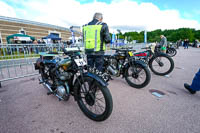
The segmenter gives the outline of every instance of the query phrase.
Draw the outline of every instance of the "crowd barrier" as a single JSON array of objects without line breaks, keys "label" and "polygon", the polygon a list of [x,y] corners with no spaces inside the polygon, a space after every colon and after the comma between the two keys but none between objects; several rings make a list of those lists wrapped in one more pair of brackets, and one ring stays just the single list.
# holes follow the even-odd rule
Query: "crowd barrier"
[{"label": "crowd barrier", "polygon": [[[39,52],[53,51],[57,52],[61,52],[62,50],[63,45],[65,46],[63,47],[80,47],[81,49],[85,49],[84,48],[82,44],[77,44],[69,46],[68,45],[61,44],[0,44],[0,88],[1,86],[1,82],[21,78],[38,74],[38,71],[34,70],[34,64],[39,56]],[[145,44],[124,44],[123,47],[132,47],[135,49],[140,49],[140,48],[145,46]],[[113,45],[109,44],[108,46],[107,44],[106,51],[109,53],[113,47],[118,48],[122,47],[123,46]]]}]

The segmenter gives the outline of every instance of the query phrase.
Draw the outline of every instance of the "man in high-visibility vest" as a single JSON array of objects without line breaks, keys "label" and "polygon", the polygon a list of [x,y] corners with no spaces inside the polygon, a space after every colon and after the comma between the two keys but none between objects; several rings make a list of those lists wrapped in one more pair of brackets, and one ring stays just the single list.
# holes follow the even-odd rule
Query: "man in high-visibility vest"
[{"label": "man in high-visibility vest", "polygon": [[104,70],[103,69],[104,60],[103,58],[105,51],[105,45],[106,43],[110,43],[111,39],[109,32],[109,30],[107,24],[102,22],[103,19],[103,15],[100,13],[95,13],[92,21],[87,24],[83,26],[83,37],[85,48],[85,52],[87,56],[87,61],[89,66],[94,67],[95,67],[100,71]]}]

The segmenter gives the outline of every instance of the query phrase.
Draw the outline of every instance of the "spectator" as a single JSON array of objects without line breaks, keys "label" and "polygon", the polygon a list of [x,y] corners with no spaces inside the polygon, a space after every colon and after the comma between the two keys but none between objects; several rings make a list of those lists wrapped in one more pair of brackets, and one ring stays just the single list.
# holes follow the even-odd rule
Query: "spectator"
[{"label": "spectator", "polygon": [[160,44],[161,48],[161,52],[166,53],[167,42],[167,38],[163,35],[160,36],[161,39]]},{"label": "spectator", "polygon": [[185,39],[184,42],[184,49],[188,49],[189,41],[189,39]]},{"label": "spectator", "polygon": [[196,47],[197,45],[197,40],[194,40],[192,47]]},{"label": "spectator", "polygon": [[34,39],[33,44],[35,44],[35,53],[38,54],[39,53],[38,49],[38,45],[37,47],[38,43],[36,39],[35,41]]},{"label": "spectator", "polygon": [[182,44],[182,40],[181,39],[177,41],[177,49],[179,49],[179,46],[183,45]]},{"label": "spectator", "polygon": [[195,94],[197,92],[195,91],[200,91],[200,68],[199,71],[198,71],[193,79],[192,84],[190,85],[186,83],[184,85],[185,89],[187,89],[191,94]]}]

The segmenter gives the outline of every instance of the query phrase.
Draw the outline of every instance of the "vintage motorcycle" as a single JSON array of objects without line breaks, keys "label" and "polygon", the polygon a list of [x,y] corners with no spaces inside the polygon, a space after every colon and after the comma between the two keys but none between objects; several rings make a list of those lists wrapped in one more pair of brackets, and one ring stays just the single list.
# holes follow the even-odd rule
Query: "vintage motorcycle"
[{"label": "vintage motorcycle", "polygon": [[78,105],[84,114],[89,118],[95,121],[103,121],[107,119],[111,115],[113,107],[113,103],[111,94],[108,88],[107,89],[108,84],[97,75],[94,74],[87,71],[88,68],[84,59],[81,55],[79,49],[67,49],[63,48],[64,56],[59,56],[59,54],[54,52],[44,53],[40,53],[40,57],[35,64],[35,69],[38,70],[41,75],[40,82],[42,84],[48,89],[48,95],[54,95],[60,100],[69,101],[70,95],[74,96],[75,101],[77,101]]},{"label": "vintage motorcycle", "polygon": [[143,61],[137,60],[135,58],[132,49],[114,49],[114,48],[111,50],[115,50],[115,54],[113,55],[104,55],[104,73],[106,73],[110,75],[110,76],[107,76],[107,81],[113,78],[111,76],[113,76],[118,77],[122,75],[130,86],[138,89],[142,88],[149,84],[151,77],[150,72],[147,66]]},{"label": "vintage motorcycle", "polygon": [[145,51],[136,53],[134,53],[134,56],[137,57],[138,60],[141,60],[145,62],[149,65],[149,67],[154,74],[163,76],[168,74],[172,72],[174,68],[174,62],[172,58],[166,54],[161,52],[160,51],[160,47],[158,47],[155,45],[150,45],[150,46],[142,48],[143,49],[145,49]]}]

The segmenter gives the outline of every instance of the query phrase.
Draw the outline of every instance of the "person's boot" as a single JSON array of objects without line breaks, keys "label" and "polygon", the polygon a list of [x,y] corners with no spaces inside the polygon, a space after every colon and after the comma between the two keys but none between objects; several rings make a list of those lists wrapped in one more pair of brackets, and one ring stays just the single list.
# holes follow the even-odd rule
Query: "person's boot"
[{"label": "person's boot", "polygon": [[184,86],[191,94],[195,94],[197,92],[191,89],[189,84],[185,83],[184,82]]}]

